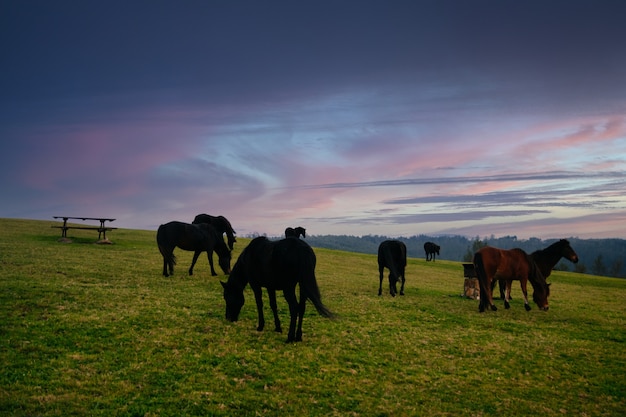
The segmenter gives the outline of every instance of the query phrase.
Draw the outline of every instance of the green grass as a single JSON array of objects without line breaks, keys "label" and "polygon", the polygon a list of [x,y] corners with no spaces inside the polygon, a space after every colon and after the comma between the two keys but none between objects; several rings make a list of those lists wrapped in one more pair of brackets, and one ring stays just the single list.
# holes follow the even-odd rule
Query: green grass
[{"label": "green grass", "polygon": [[[185,275],[193,254],[176,249],[179,261],[174,277],[161,276],[162,261],[155,242],[155,232],[120,229],[110,232],[111,245],[95,245],[96,232],[69,230],[73,243],[58,243],[59,230],[50,228],[53,222],[0,219],[0,362],[0,415],[31,416],[115,416],[243,415],[396,416],[409,415],[490,416],[540,415],[617,416],[626,413],[626,325],[625,320],[626,280],[554,271],[549,312],[524,311],[519,287],[514,287],[512,309],[479,314],[477,301],[461,298],[463,280],[461,263],[409,259],[405,297],[377,296],[378,282],[376,256],[318,249],[317,277],[325,304],[340,316],[336,321],[319,317],[310,303],[305,317],[303,343],[285,344],[286,334],[256,331],[256,310],[250,289],[238,323],[226,322],[219,277],[211,277],[206,257],[198,261],[193,278]],[[284,325],[288,320],[286,302],[280,297],[279,308]],[[240,237],[235,250],[235,259],[249,241]]]}]

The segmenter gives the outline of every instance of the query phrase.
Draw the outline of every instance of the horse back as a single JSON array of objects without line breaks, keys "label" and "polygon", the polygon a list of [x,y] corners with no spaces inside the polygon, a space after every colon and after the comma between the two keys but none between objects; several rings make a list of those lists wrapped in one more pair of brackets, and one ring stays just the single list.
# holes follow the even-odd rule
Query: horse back
[{"label": "horse back", "polygon": [[477,265],[477,256],[479,256],[484,272],[490,280],[496,277],[499,279],[513,279],[518,280],[523,277],[527,277],[529,272],[528,255],[522,250],[518,248],[507,250],[486,246],[477,251],[474,257],[474,264]]},{"label": "horse back", "polygon": [[393,268],[404,269],[406,266],[406,245],[402,242],[395,240],[388,240],[380,243],[378,250],[378,260],[379,268],[386,267],[390,269]]},{"label": "horse back", "polygon": [[273,274],[273,283],[278,290],[291,287],[305,279],[313,277],[316,264],[316,255],[310,246],[306,243],[299,239],[287,238],[274,243],[269,260],[269,269]]}]

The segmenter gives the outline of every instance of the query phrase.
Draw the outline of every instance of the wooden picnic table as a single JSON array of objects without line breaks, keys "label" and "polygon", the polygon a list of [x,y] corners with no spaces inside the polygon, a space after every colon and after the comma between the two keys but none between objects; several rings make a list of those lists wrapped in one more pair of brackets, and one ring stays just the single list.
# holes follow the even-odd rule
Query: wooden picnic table
[{"label": "wooden picnic table", "polygon": [[[106,231],[114,230],[118,228],[105,226],[105,222],[111,222],[117,220],[112,218],[90,217],[82,217],[60,216],[53,216],[53,218],[58,219],[63,219],[63,226],[52,226],[53,228],[62,228],[62,237],[65,238],[67,237],[67,230],[70,229],[98,230],[99,234],[98,239],[106,239]],[[101,225],[97,226],[68,226],[66,221],[70,220],[95,221],[99,221]]]}]

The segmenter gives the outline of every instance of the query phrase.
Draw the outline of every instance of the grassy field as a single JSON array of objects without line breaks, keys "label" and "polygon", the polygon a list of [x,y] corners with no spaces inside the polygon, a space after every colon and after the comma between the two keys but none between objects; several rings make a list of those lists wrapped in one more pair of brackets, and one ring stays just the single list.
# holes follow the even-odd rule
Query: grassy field
[{"label": "grassy field", "polygon": [[[49,228],[54,222],[0,219],[0,362],[0,415],[31,416],[178,416],[182,415],[337,416],[523,416],[617,416],[626,414],[626,280],[560,272],[553,272],[549,312],[524,311],[520,288],[514,286],[512,308],[479,314],[477,301],[462,298],[463,275],[460,263],[409,259],[405,297],[377,296],[378,282],[376,256],[317,249],[317,277],[324,303],[340,317],[335,320],[321,318],[309,303],[302,343],[285,344],[286,334],[256,331],[256,311],[251,291],[246,289],[246,302],[238,323],[226,322],[219,277],[212,277],[205,257],[198,262],[193,278],[185,275],[193,254],[176,249],[179,261],[174,277],[164,278],[154,232],[120,229],[110,233],[111,245],[94,245],[97,235],[92,231],[68,231],[73,243],[58,243],[59,230]],[[278,302],[284,324],[289,319],[282,295]],[[249,240],[239,239],[234,252],[235,259]]]}]

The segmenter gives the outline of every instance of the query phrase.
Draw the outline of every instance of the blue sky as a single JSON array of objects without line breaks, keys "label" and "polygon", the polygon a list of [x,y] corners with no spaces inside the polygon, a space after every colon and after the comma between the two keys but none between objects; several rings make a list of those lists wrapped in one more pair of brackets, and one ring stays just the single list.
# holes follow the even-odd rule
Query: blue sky
[{"label": "blue sky", "polygon": [[52,220],[54,215],[115,217],[117,227],[153,229],[170,220],[189,221],[199,212],[227,216],[239,234],[279,235],[288,226],[304,226],[310,234],[328,234],[408,236],[417,234],[482,236],[626,238],[626,24],[626,3],[619,1],[439,1],[115,1],[1,2],[0,7],[0,186],[3,194],[0,217]]}]

